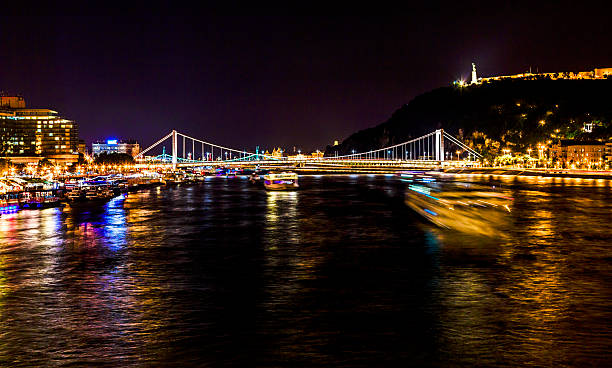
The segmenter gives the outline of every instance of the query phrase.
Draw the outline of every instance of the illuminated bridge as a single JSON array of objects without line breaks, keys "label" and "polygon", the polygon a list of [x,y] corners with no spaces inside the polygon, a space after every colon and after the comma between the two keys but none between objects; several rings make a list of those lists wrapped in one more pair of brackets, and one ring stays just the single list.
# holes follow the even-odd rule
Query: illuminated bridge
[{"label": "illuminated bridge", "polygon": [[[253,165],[277,167],[346,168],[368,168],[385,167],[390,168],[425,167],[437,167],[454,162],[473,162],[482,158],[480,154],[451,135],[440,129],[420,137],[390,146],[365,152],[352,152],[351,154],[321,157],[316,157],[301,155],[290,157],[278,157],[260,152],[258,148],[254,152],[225,147],[189,136],[174,130],[135,156],[138,163],[147,164],[170,165],[174,168],[181,167],[214,166],[238,166]],[[171,154],[166,153],[164,143],[171,141]],[[161,146],[162,154],[151,156],[152,152],[158,151]]]}]

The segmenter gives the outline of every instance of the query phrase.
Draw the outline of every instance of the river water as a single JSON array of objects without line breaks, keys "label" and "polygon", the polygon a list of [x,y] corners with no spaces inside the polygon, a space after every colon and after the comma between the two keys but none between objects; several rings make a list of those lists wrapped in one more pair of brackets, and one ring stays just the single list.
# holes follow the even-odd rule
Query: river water
[{"label": "river water", "polygon": [[420,220],[404,202],[407,184],[385,176],[301,177],[301,190],[294,192],[267,192],[243,179],[212,178],[201,184],[148,190],[116,198],[107,203],[5,214],[0,217],[0,367],[89,366],[130,367],[243,365],[248,366],[602,366],[610,364],[612,347],[612,182],[607,180],[465,176],[453,179],[495,184],[510,192],[514,199],[510,215],[512,226],[506,236],[471,236],[439,229]]}]

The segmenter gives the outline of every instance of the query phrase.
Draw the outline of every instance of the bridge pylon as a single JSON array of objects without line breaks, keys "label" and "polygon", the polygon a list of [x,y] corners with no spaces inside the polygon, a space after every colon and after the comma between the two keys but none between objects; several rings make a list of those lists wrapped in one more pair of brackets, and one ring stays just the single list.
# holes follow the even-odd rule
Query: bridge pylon
[{"label": "bridge pylon", "polygon": [[177,164],[178,159],[177,158],[178,147],[177,140],[177,131],[173,129],[172,134],[172,162],[173,170],[176,170]]},{"label": "bridge pylon", "polygon": [[444,161],[445,157],[444,148],[444,133],[443,129],[439,129],[435,131],[435,160],[440,162]]}]

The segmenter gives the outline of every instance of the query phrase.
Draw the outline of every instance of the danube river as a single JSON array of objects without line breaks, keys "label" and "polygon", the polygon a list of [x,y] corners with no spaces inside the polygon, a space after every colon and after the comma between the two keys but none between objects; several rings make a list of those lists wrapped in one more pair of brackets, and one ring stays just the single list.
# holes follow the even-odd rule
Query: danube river
[{"label": "danube river", "polygon": [[154,189],[118,197],[106,203],[5,214],[0,217],[0,367],[89,366],[129,367],[246,365],[251,366],[535,366],[605,366],[612,361],[612,182],[607,180],[462,176],[454,179],[497,184],[509,192],[514,199],[509,215],[512,226],[501,237],[471,236],[440,230],[420,220],[405,203],[406,183],[384,176],[301,177],[299,192],[267,192],[243,179],[212,178],[201,184]]}]

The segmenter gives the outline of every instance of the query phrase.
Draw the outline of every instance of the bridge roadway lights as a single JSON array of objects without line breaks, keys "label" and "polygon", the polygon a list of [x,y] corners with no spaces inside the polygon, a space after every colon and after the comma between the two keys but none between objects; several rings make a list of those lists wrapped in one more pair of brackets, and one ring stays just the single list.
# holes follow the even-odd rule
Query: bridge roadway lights
[{"label": "bridge roadway lights", "polygon": [[[169,138],[172,140],[172,151],[171,160],[173,169],[179,166],[187,167],[194,166],[248,165],[286,166],[290,167],[312,165],[318,166],[333,165],[353,165],[359,167],[430,167],[443,164],[445,157],[444,143],[446,139],[468,153],[468,157],[481,158],[482,156],[456,138],[439,128],[438,130],[414,139],[396,145],[362,153],[355,153],[351,155],[293,161],[289,160],[281,160],[277,161],[273,158],[259,154],[259,150],[255,153],[224,147],[194,138],[173,130],[155,143],[139,153],[136,158],[146,158],[145,154]],[[241,158],[232,160],[214,161],[205,161],[186,163],[178,158],[178,136],[183,136],[183,156],[185,156],[185,139],[192,139],[192,157],[195,157],[195,141],[202,145],[201,153],[203,158],[205,152],[207,158],[210,153],[213,158],[216,151],[221,154],[231,152]],[[410,155],[410,160],[381,159],[378,155],[396,158]],[[254,161],[242,160],[248,157],[266,158],[266,160],[258,160]],[[429,160],[414,160],[412,156],[421,157],[427,157]]]},{"label": "bridge roadway lights", "polygon": [[427,168],[448,166],[448,162],[432,160],[344,160],[328,160],[314,159],[316,160],[284,161],[246,161],[242,162],[230,161],[209,161],[182,163],[177,163],[177,167],[212,166],[243,166],[247,165],[254,166],[278,167],[295,168],[335,168],[341,167],[350,168],[361,168],[365,169],[372,168]]}]

